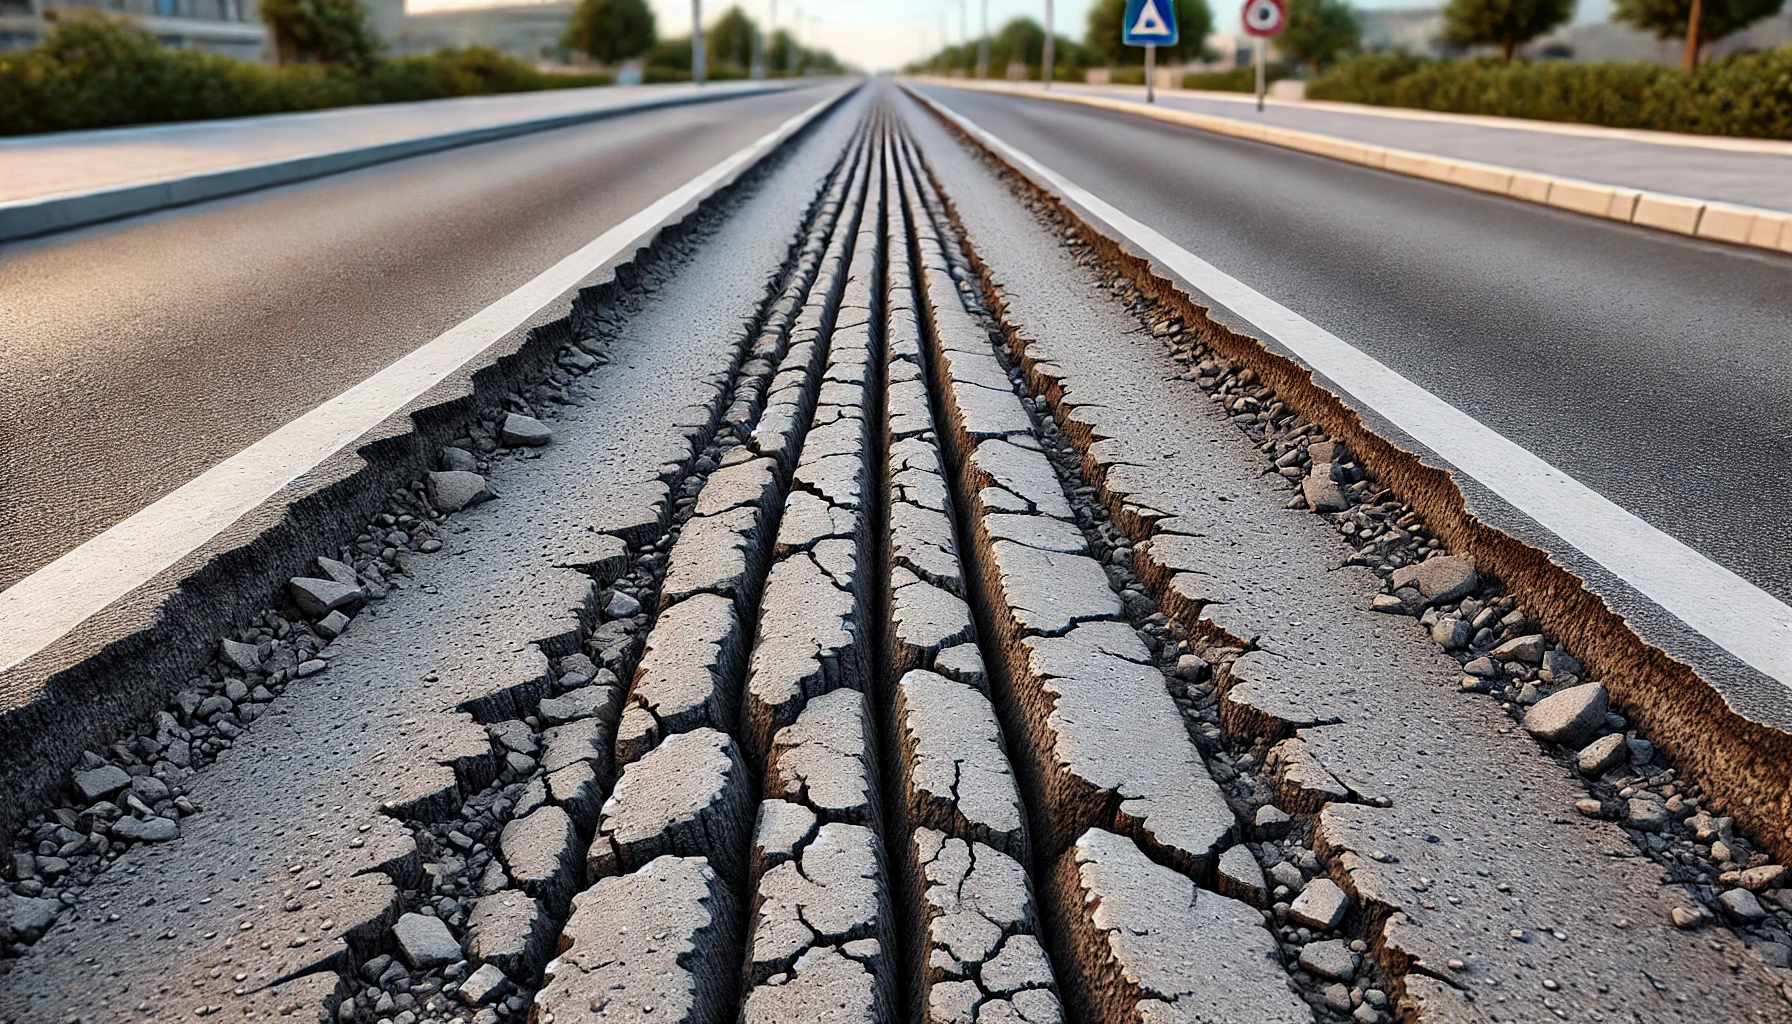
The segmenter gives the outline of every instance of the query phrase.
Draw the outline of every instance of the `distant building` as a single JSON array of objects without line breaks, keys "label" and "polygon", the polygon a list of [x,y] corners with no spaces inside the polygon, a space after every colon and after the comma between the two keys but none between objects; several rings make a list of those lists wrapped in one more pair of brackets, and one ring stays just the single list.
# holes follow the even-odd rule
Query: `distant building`
[{"label": "distant building", "polygon": [[1360,46],[1368,51],[1395,51],[1430,57],[1442,57],[1446,51],[1442,41],[1444,27],[1441,8],[1397,8],[1393,9],[1358,9]]},{"label": "distant building", "polygon": [[0,50],[27,48],[42,40],[52,22],[87,10],[125,15],[167,45],[198,48],[248,60],[268,59],[268,32],[260,20],[258,0],[0,0]]},{"label": "distant building", "polygon": [[486,47],[534,64],[565,64],[570,56],[561,40],[575,8],[573,2],[549,2],[510,4],[490,7],[438,10],[425,13],[405,13],[403,0],[362,0],[368,10],[371,23],[394,55],[423,54],[446,48]]}]

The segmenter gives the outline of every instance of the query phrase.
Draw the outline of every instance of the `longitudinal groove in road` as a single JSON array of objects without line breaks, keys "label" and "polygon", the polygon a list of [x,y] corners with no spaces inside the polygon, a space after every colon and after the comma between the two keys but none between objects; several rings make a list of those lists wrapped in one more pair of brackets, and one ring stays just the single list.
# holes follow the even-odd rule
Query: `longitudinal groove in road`
[{"label": "longitudinal groove in road", "polygon": [[[686,254],[632,282],[639,301],[596,312],[562,353],[566,385],[479,413],[438,473],[393,497],[400,512],[256,626],[143,735],[89,757],[72,778],[85,801],[35,822],[9,864],[10,970],[0,976],[0,1005],[21,1022],[283,1017],[363,1024],[456,1020],[1112,1024],[1172,1020],[1252,1024],[1590,1020],[1787,1021],[1779,981],[1759,952],[1789,921],[1784,878],[1598,701],[1576,662],[1302,417],[1144,299],[1133,282],[901,96],[875,87],[835,111]],[[1739,859],[1737,880],[1659,875],[1695,833]],[[1543,711],[1581,700],[1540,747],[1484,694]],[[401,555],[400,526],[442,549]]]}]

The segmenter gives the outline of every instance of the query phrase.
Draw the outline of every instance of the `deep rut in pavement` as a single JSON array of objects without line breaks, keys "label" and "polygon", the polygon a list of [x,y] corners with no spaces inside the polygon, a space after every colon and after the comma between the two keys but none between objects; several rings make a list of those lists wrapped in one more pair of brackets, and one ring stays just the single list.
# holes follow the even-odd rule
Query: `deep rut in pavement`
[{"label": "deep rut in pavement", "polygon": [[[1229,368],[1218,411],[1173,391],[1219,372],[1177,378],[1121,337],[1141,330],[1135,290],[1096,279],[1074,233],[1024,207],[908,100],[879,86],[847,104],[793,161],[815,186],[800,200],[741,207],[758,220],[637,286],[650,301],[579,325],[594,408],[566,410],[549,446],[520,459],[496,501],[445,519],[449,561],[416,564],[418,586],[360,614],[324,674],[292,689],[220,762],[241,787],[297,758],[313,789],[206,798],[261,831],[194,833],[131,864],[141,883],[106,890],[136,941],[158,897],[177,906],[168,928],[169,980],[80,991],[109,949],[94,913],[53,932],[6,978],[23,1021],[283,1016],[376,1024],[447,1020],[770,1022],[1303,1022],[1786,1019],[1773,978],[1729,932],[1674,933],[1634,861],[1589,863],[1587,850],[1621,835],[1591,822],[1569,839],[1472,811],[1417,744],[1460,755],[1485,775],[1555,766],[1530,746],[1436,702],[1461,699],[1447,656],[1388,640],[1366,607],[1380,579],[1347,571],[1279,491],[1326,451],[1276,398]],[[1267,474],[1231,431],[1245,396],[1301,455]],[[1388,735],[1364,724],[1398,719],[1400,701],[1435,729]],[[219,859],[172,883],[183,844]],[[1638,920],[1596,933],[1591,900]],[[1572,893],[1575,871],[1610,874]],[[238,913],[207,918],[214,894]]]}]

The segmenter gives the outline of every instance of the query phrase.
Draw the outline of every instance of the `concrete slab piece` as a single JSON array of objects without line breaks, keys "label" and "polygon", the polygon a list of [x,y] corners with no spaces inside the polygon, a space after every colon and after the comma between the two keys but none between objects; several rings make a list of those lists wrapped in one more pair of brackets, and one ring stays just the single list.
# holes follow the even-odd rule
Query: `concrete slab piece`
[{"label": "concrete slab piece", "polygon": [[1314,1013],[1294,992],[1261,912],[1235,900],[1197,888],[1189,879],[1148,859],[1128,838],[1091,828],[1060,858],[1051,881],[1059,888],[1061,906],[1075,909],[1075,916],[1064,923],[1077,976],[1064,979],[1064,991],[1074,1006],[1093,1019],[1121,1021],[1249,1021],[1264,1024],[1310,1024]]},{"label": "concrete slab piece", "polygon": [[921,987],[916,997],[928,1022],[967,1020],[1053,1021],[1063,1019],[1052,968],[1038,937],[1039,927],[1027,874],[1021,863],[982,843],[969,843],[925,827],[913,833],[922,946]]},{"label": "concrete slab piece", "polygon": [[706,726],[718,729],[732,728],[737,714],[738,691],[746,657],[747,640],[732,599],[714,594],[697,594],[662,611],[647,638],[617,731],[616,762],[624,765],[638,758],[666,735]]},{"label": "concrete slab piece", "polygon": [[1053,855],[1092,824],[1128,834],[1183,870],[1199,875],[1236,830],[1236,820],[1183,727],[1181,716],[1138,636],[1127,623],[1102,622],[1080,625],[1061,638],[1029,638],[1021,642],[1026,654],[1024,675],[1016,678],[1017,698],[1040,764],[1051,768],[1043,785],[1052,815],[1035,825],[1034,842]]},{"label": "concrete slab piece", "polygon": [[837,821],[863,825],[873,825],[876,802],[876,783],[871,741],[871,723],[862,693],[852,689],[838,689],[809,700],[794,722],[775,733],[767,762],[763,789],[768,802],[774,798],[801,804],[811,810],[824,823]]},{"label": "concrete slab piece", "polygon": [[675,1021],[684,1024],[722,1024],[735,1018],[734,975],[738,968],[738,904],[725,881],[701,857],[662,857],[653,860],[636,872],[605,878],[577,898],[561,937],[562,952],[547,966],[547,981],[535,997],[533,1013],[560,1021],[616,1020],[629,1021]]},{"label": "concrete slab piece", "polygon": [[732,738],[713,729],[704,728],[673,735],[624,770],[604,808],[590,848],[588,871],[592,879],[629,872],[660,856],[701,856],[715,869],[731,879],[740,877],[752,814],[749,777]]},{"label": "concrete slab piece", "polygon": [[759,879],[749,931],[747,1016],[761,1020],[770,1006],[813,1005],[820,991],[838,987],[844,1020],[879,1020],[887,1002],[894,949],[881,846],[874,831],[861,826],[833,823],[822,825],[796,858],[773,866]]},{"label": "concrete slab piece", "polygon": [[774,731],[793,722],[805,701],[833,689],[854,684],[860,679],[859,609],[853,593],[838,586],[809,553],[799,553],[775,565],[767,580],[756,641],[750,659],[743,706],[744,742],[753,753],[767,751]]},{"label": "concrete slab piece", "polygon": [[1100,564],[1086,554],[1047,551],[1006,540],[996,540],[988,546],[988,570],[994,572],[996,585],[1005,605],[1004,615],[1019,635],[1061,635],[1079,622],[1118,618],[1125,610]]},{"label": "concrete slab piece", "polygon": [[893,710],[898,728],[898,763],[906,805],[906,820],[910,826],[931,828],[962,839],[984,843],[1018,858],[1027,857],[1027,842],[1020,795],[993,706],[985,694],[969,685],[926,670],[906,672],[896,689]]},{"label": "concrete slab piece", "polygon": [[555,805],[541,806],[524,817],[511,820],[505,827],[499,842],[500,852],[510,876],[525,892],[539,900],[556,918],[566,915],[572,896],[584,886],[583,844],[567,811]]}]

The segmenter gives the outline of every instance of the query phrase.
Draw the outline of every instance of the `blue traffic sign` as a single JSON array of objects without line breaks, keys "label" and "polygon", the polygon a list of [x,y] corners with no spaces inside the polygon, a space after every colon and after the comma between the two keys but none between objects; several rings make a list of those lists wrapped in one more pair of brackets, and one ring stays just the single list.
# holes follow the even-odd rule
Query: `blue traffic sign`
[{"label": "blue traffic sign", "polygon": [[1173,0],[1128,0],[1123,21],[1123,44],[1130,46],[1144,46],[1153,44],[1161,46],[1175,46],[1178,42],[1178,31]]}]

